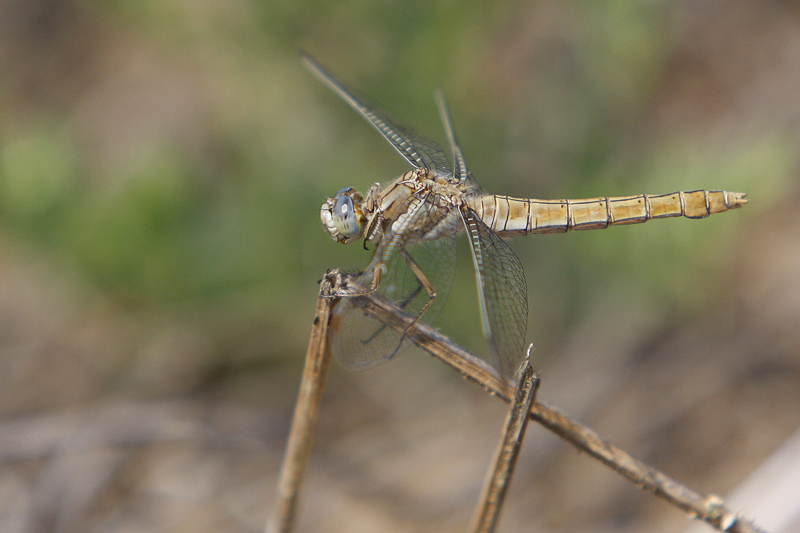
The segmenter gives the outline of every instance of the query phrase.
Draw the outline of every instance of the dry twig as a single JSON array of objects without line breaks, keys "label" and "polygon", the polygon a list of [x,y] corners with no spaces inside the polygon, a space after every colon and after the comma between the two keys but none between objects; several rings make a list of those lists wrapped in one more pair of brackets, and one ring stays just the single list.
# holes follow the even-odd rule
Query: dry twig
[{"label": "dry twig", "polygon": [[[583,452],[600,461],[634,483],[638,487],[663,499],[695,518],[707,522],[717,530],[735,533],[764,533],[752,521],[726,508],[722,499],[715,495],[703,496],[653,468],[637,460],[596,433],[543,402],[536,400],[530,411],[530,417]],[[301,476],[308,460],[319,406],[319,397],[327,361],[327,323],[333,303],[330,299],[337,294],[348,294],[347,277],[334,270],[328,272],[322,281],[320,298],[295,416],[280,477],[279,496],[274,523],[287,526],[275,531],[286,531],[290,529]],[[491,394],[509,403],[508,390],[515,390],[492,366],[468,352],[428,325],[416,321],[391,302],[374,292],[358,296],[350,296],[366,313],[398,331],[405,331],[408,339],[425,351],[457,370],[465,377],[479,384]],[[301,413],[301,401],[308,404],[309,413]],[[312,389],[306,380],[317,379],[316,388]],[[312,365],[315,356],[321,358]],[[318,368],[320,375],[313,377]]]},{"label": "dry twig", "polygon": [[324,382],[330,357],[330,348],[327,341],[331,310],[335,302],[331,297],[338,291],[341,278],[332,276],[333,272],[329,272],[322,282],[298,397],[279,477],[278,494],[271,522],[267,523],[265,532],[291,532],[301,482],[309,460],[316,431]]},{"label": "dry twig", "polygon": [[514,394],[514,398],[506,420],[503,437],[497,449],[493,469],[489,471],[473,521],[472,530],[478,533],[491,533],[496,528],[501,510],[514,470],[529,417],[528,415],[535,399],[540,381],[538,372],[534,371],[529,359],[533,345],[531,345],[517,372],[517,384]]}]

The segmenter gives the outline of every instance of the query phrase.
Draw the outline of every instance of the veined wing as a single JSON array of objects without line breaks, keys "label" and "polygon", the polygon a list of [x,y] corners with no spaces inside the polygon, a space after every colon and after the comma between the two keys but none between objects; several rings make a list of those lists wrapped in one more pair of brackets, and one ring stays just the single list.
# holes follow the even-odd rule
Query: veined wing
[{"label": "veined wing", "polygon": [[439,145],[407,127],[400,125],[391,119],[387,113],[357,94],[328,72],[310,56],[303,54],[303,61],[307,68],[321,81],[330,88],[376,128],[393,147],[414,167],[420,169],[427,169],[440,176],[449,177],[452,173],[447,156]]},{"label": "veined wing", "polygon": [[458,183],[465,185],[464,190],[470,194],[476,194],[482,190],[469,171],[461,148],[457,140],[444,93],[440,88],[435,93],[437,107],[454,159],[454,174]]},{"label": "veined wing", "polygon": [[523,269],[519,259],[503,240],[494,233],[470,208],[463,206],[461,212],[470,243],[478,288],[478,296],[484,333],[491,345],[494,366],[506,377],[512,376],[523,355],[528,316],[527,287]]},{"label": "veined wing", "polygon": [[[334,310],[332,325],[332,353],[344,366],[355,369],[367,369],[387,361],[410,344],[406,339],[401,346],[402,334],[368,316],[358,307],[353,298],[341,298]],[[373,277],[373,266],[383,255],[385,268],[377,292],[395,303],[411,316],[416,317],[429,301],[429,295],[400,252],[395,251],[387,256],[383,254],[382,245],[375,250],[370,267],[358,279],[358,284],[366,290],[371,286]],[[422,269],[438,295],[420,318],[423,323],[432,323],[438,315],[447,298],[454,278],[456,259],[456,236],[445,236],[403,248]],[[425,218],[425,209],[421,209],[421,218]],[[385,238],[381,244],[386,244],[389,240]]]},{"label": "veined wing", "polygon": [[[528,310],[527,301],[527,287],[523,269],[517,256],[472,210],[464,206],[461,212],[469,240],[475,270],[480,312],[484,335],[490,342],[493,364],[504,376],[509,377],[513,374],[522,355],[527,325]],[[455,175],[466,195],[479,194],[481,189],[469,171],[463,153],[457,140],[443,92],[439,90],[436,94],[437,107],[454,157]]]}]

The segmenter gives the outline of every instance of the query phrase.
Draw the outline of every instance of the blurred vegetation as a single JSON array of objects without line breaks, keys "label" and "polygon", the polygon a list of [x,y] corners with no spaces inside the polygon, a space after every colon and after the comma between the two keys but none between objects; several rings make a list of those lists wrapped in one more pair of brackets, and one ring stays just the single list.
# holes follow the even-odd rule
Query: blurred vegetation
[{"label": "blurred vegetation", "polygon": [[[800,7],[790,2],[515,1],[327,2],[272,0],[218,2],[55,0],[0,0],[0,505],[0,531],[261,531],[271,503],[321,279],[327,268],[362,269],[372,252],[333,243],[319,224],[323,199],[348,185],[361,190],[399,176],[408,166],[372,128],[300,66],[301,49],[409,126],[444,142],[433,98],[435,88],[444,88],[469,166],[487,193],[542,198],[620,196],[706,188],[747,192],[748,207],[702,220],[672,219],[597,231],[518,238],[511,243],[526,268],[530,305],[529,338],[545,377],[541,395],[640,458],[702,492],[727,495],[797,427],[800,277],[798,197]],[[399,357],[392,364],[360,375],[332,367],[298,530],[452,531],[465,529],[505,408],[428,357]],[[502,520],[508,531],[679,530],[687,517],[585,459],[544,431],[529,431]],[[465,239],[461,239],[455,285],[435,326],[476,353],[487,352],[480,332],[475,283]]]},{"label": "blurred vegetation", "polygon": [[[86,292],[85,301],[108,300],[124,312],[189,325],[212,338],[214,364],[300,362],[312,317],[318,280],[328,267],[360,268],[369,260],[363,249],[335,246],[321,230],[317,214],[324,197],[349,184],[363,190],[376,181],[388,181],[406,169],[401,159],[360,119],[300,67],[298,49],[306,50],[403,121],[437,139],[443,138],[431,96],[437,86],[445,88],[470,167],[488,192],[546,198],[608,196],[704,188],[748,191],[752,204],[744,211],[699,222],[676,220],[598,232],[519,239],[512,245],[526,264],[531,302],[530,337],[546,352],[557,347],[572,326],[600,308],[649,327],[665,319],[688,320],[718,299],[734,271],[728,260],[741,228],[773,203],[795,178],[796,150],[777,117],[731,132],[694,114],[658,115],[682,66],[675,64],[681,6],[661,2],[467,3],[271,2],[198,3],[121,1],[61,3],[58,13],[40,5],[28,33],[0,69],[0,222],[6,247],[47,257],[55,273]],[[476,308],[470,262],[461,260],[459,278],[439,323],[444,331],[482,351],[476,316],[456,311]],[[725,94],[708,95],[708,105]]]}]

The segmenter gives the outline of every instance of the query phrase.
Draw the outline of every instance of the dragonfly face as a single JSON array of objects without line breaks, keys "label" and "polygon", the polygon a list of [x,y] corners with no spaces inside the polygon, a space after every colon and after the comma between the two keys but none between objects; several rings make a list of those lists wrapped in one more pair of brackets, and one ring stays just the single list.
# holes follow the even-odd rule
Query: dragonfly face
[{"label": "dragonfly face", "polygon": [[329,197],[321,208],[320,216],[324,227],[328,232],[334,241],[345,244],[349,244],[357,241],[363,236],[366,225],[366,218],[362,209],[363,197],[359,192],[352,188],[342,188],[333,198]]}]

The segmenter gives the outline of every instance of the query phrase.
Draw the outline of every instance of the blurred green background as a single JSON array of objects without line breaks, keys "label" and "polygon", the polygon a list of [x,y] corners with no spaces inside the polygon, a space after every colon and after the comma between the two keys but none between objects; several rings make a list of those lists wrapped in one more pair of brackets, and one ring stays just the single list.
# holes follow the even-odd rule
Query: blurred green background
[{"label": "blurred green background", "polygon": [[[194,399],[224,402],[233,398],[275,417],[265,427],[280,451],[316,304],[317,283],[327,268],[363,269],[370,256],[359,247],[334,244],[320,227],[318,211],[324,199],[346,185],[365,191],[372,183],[389,181],[407,169],[402,159],[362,120],[300,66],[302,49],[405,123],[443,142],[432,95],[436,87],[444,88],[469,165],[486,192],[523,197],[554,198],[656,194],[704,188],[748,192],[750,206],[701,221],[674,219],[605,231],[521,238],[511,244],[526,266],[531,311],[528,339],[536,344],[539,366],[547,369],[576,346],[637,349],[708,315],[721,314],[726,328],[736,324],[737,286],[747,274],[744,245],[756,224],[778,226],[768,218],[796,197],[800,106],[792,47],[800,34],[797,9],[777,2],[758,9],[741,2],[722,7],[700,2],[342,2],[0,1],[0,275],[5,351],[0,362],[0,414],[12,421],[113,400]],[[487,350],[479,334],[473,274],[464,248],[455,287],[436,326],[477,353]],[[436,379],[458,384],[444,369],[429,366]],[[252,515],[264,518],[270,502],[266,494]],[[368,374],[350,376],[334,368],[340,380],[370,380]]]}]

